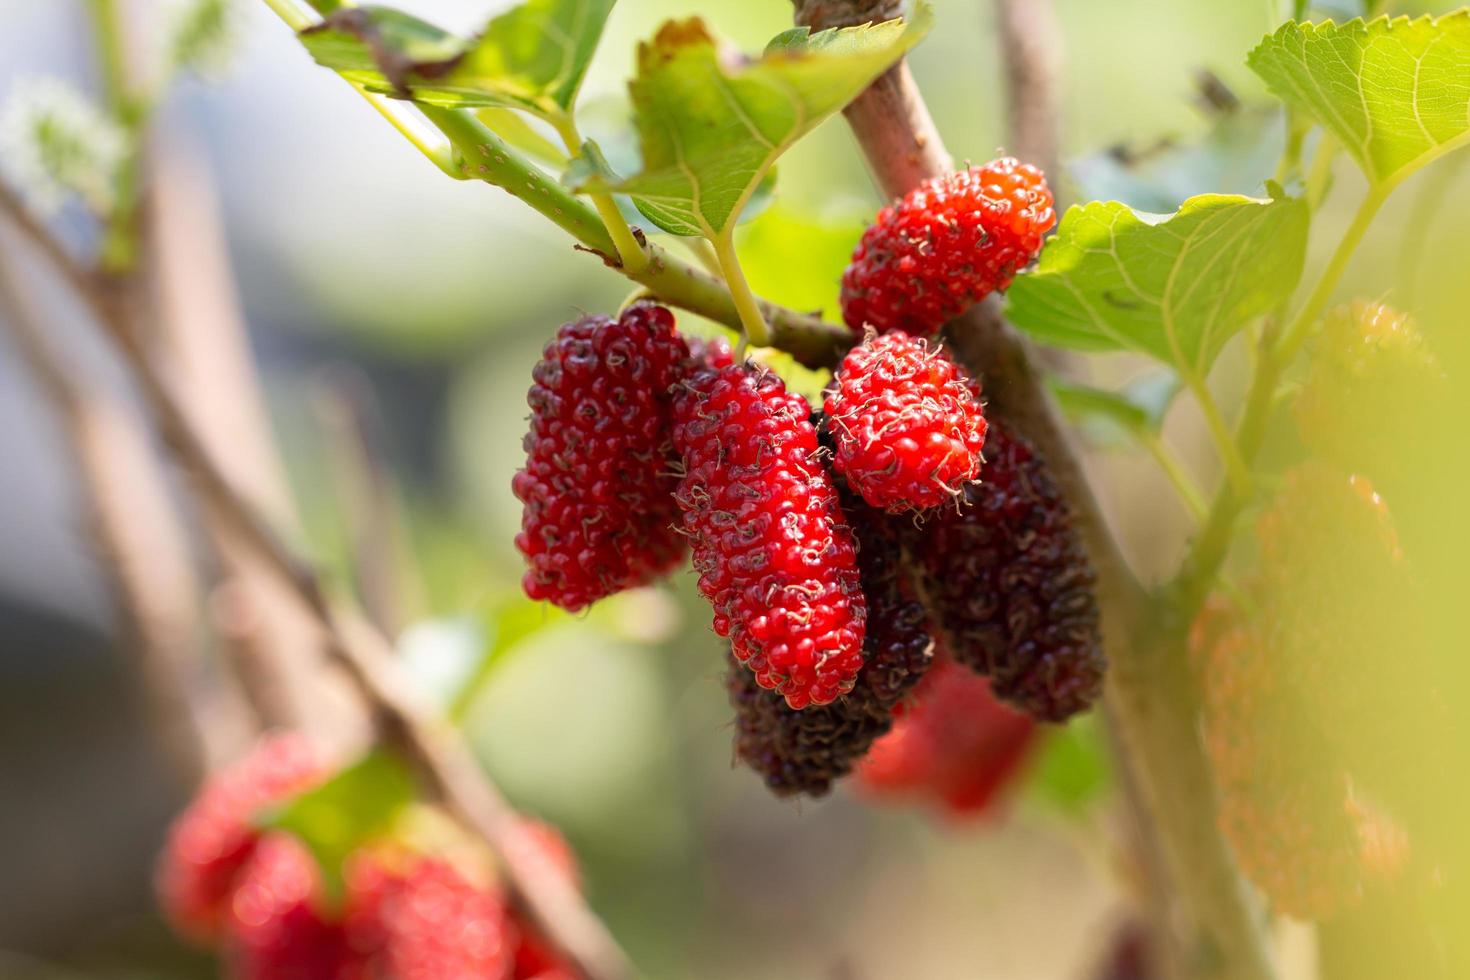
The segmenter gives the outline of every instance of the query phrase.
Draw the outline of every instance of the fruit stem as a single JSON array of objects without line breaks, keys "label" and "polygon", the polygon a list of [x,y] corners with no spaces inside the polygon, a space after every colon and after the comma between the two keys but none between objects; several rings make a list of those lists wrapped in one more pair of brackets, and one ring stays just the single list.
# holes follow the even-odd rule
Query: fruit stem
[{"label": "fruit stem", "polygon": [[1194,395],[1201,409],[1211,435],[1226,467],[1228,481],[1235,494],[1243,496],[1248,495],[1251,481],[1250,471],[1225,420],[1217,402],[1203,377],[1193,370],[1181,371],[1181,379]]},{"label": "fruit stem", "polygon": [[[639,274],[645,270],[649,261],[647,253],[635,236],[610,193],[597,191],[586,191],[614,244],[623,269],[631,276]],[[583,142],[572,115],[569,110],[548,119],[562,140],[569,155],[574,158],[582,152]]]},{"label": "fruit stem", "polygon": [[731,226],[711,240],[718,261],[748,339],[753,346],[760,347],[772,346],[771,330],[766,322],[759,303],[752,291],[741,267],[734,247],[732,222]]},{"label": "fruit stem", "polygon": [[1203,521],[1208,510],[1203,495],[1177,458],[1159,436],[1151,432],[1138,434],[1139,443],[1155,460],[1197,525]]},{"label": "fruit stem", "polygon": [[1350,259],[1382,205],[1391,192],[1391,187],[1377,185],[1370,189],[1364,198],[1312,292],[1297,315],[1284,332],[1280,342],[1270,355],[1279,371],[1287,368],[1297,357],[1336,287]]}]

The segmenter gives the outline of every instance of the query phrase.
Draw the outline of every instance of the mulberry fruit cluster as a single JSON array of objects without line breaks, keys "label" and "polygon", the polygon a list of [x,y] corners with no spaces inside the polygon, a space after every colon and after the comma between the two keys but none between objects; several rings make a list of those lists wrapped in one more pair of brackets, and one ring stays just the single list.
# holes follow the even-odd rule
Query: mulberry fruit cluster
[{"label": "mulberry fruit cluster", "polygon": [[1090,706],[1100,694],[1105,667],[1091,564],[1074,526],[1070,509],[1044,462],[1027,442],[992,420],[986,443],[984,480],[967,488],[960,508],[940,511],[915,532],[911,549],[925,599],[936,630],[956,660],[990,679],[995,695],[1041,720],[1060,721]]},{"label": "mulberry fruit cluster", "polygon": [[645,584],[672,570],[683,558],[686,546],[674,529],[678,513],[671,496],[674,483],[668,405],[669,394],[690,354],[666,308],[637,302],[616,319],[588,316],[561,327],[535,367],[528,402],[532,410],[530,431],[524,439],[528,460],[513,482],[513,490],[524,505],[522,531],[515,542],[529,564],[524,581],[526,594],[575,611],[617,591]]},{"label": "mulberry fruit cluster", "polygon": [[1432,705],[1413,700],[1419,686],[1405,678],[1425,676],[1413,662],[1415,589],[1387,507],[1366,481],[1314,461],[1289,472],[1278,496],[1258,520],[1259,565],[1248,587],[1247,608],[1215,598],[1201,613],[1190,634],[1191,657],[1201,678],[1205,742],[1220,797],[1220,824],[1242,868],[1283,914],[1310,920],[1326,919],[1358,901],[1368,886],[1399,874],[1409,856],[1409,837],[1384,801],[1397,797],[1415,768],[1396,729],[1433,713]]},{"label": "mulberry fruit cluster", "polygon": [[837,371],[825,399],[825,414],[835,447],[832,467],[869,505],[891,512],[924,511],[949,503],[979,476],[987,424],[968,375],[942,348],[897,330],[880,336],[871,336],[848,353]]},{"label": "mulberry fruit cluster", "polygon": [[[288,833],[253,829],[262,809],[283,803],[330,775],[305,738],[293,734],[268,738],[240,763],[212,778],[176,821],[159,861],[158,886],[161,905],[172,926],[186,938],[218,948],[229,980],[570,980],[576,973],[539,932],[515,910],[497,885],[473,881],[448,862],[388,838],[368,843],[348,857],[342,869],[343,893],[334,901],[327,897],[320,866],[302,842]],[[510,837],[516,846],[541,852],[546,862],[575,882],[579,874],[569,846],[552,827],[525,820]]]},{"label": "mulberry fruit cluster", "polygon": [[735,657],[753,672],[760,686],[780,692],[794,710],[828,703],[851,690],[861,665],[868,606],[861,589],[853,537],[846,523],[832,479],[818,457],[817,432],[805,399],[789,392],[776,374],[735,365],[698,371],[685,381],[675,400],[674,444],[683,459],[684,472],[676,495],[692,545],[700,590],[715,606],[714,631],[729,638]]},{"label": "mulberry fruit cluster", "polygon": [[843,318],[854,330],[901,331],[927,337],[992,292],[1007,288],[1018,271],[1033,261],[1056,217],[1052,195],[1040,170],[1011,158],[1002,159],[925,181],[907,195],[881,211],[856,248],[842,279],[841,302]]},{"label": "mulberry fruit cluster", "polygon": [[[728,640],[727,691],[736,716],[734,753],[778,795],[823,795],[879,744],[901,741],[943,755],[946,735],[926,721],[897,724],[928,736],[890,734],[896,719],[939,715],[906,704],[942,643],[990,699],[1000,697],[1036,720],[1060,721],[1089,706],[1099,693],[1103,669],[1091,568],[1045,463],[1026,443],[986,419],[978,384],[930,334],[967,304],[1004,285],[1035,254],[1055,215],[1040,172],[1009,159],[933,181],[883,212],[865,237],[844,282],[844,310],[871,328],[837,368],[818,414],[774,372],[737,356],[726,343],[681,337],[668,310],[640,301],[617,318],[587,317],[562,327],[535,369],[527,462],[513,486],[525,506],[518,546],[527,559],[526,593],[572,610],[666,574],[688,549],[717,634]],[[958,807],[982,805],[997,785],[955,763],[934,793]],[[974,753],[956,736],[956,757]]]}]

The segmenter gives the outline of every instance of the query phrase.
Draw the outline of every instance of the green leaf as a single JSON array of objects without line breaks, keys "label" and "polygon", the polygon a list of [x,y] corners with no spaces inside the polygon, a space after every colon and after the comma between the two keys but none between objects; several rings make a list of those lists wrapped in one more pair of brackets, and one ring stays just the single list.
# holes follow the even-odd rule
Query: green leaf
[{"label": "green leaf", "polygon": [[[1063,412],[1080,423],[1101,429],[1105,436],[1108,429],[1133,437],[1159,434],[1170,405],[1183,385],[1172,371],[1161,370],[1147,373],[1133,380],[1118,391],[1111,391],[1080,384],[1055,376],[1048,379],[1049,386]],[[1118,441],[1106,438],[1100,441]]]},{"label": "green leaf", "polygon": [[546,603],[529,600],[518,592],[488,607],[481,620],[490,639],[469,671],[463,683],[452,698],[448,710],[449,719],[458,723],[464,720],[489,679],[511,651],[523,641],[543,629],[560,623],[569,618],[561,610]]},{"label": "green leaf", "polygon": [[337,71],[353,82],[374,90],[408,95],[410,80],[447,74],[464,54],[465,41],[415,16],[388,7],[365,6],[336,9],[319,23],[297,35],[318,64]]},{"label": "green leaf", "polygon": [[435,106],[520,108],[551,120],[565,117],[573,105],[615,0],[530,0],[491,20],[477,40],[468,43],[412,16],[382,6],[338,10],[320,26],[301,33],[302,40],[318,61],[372,91],[391,93]]},{"label": "green leaf", "polygon": [[872,213],[855,210],[844,214],[820,215],[796,209],[783,201],[749,224],[737,236],[743,259],[742,264],[752,286],[759,295],[784,306],[805,311],[820,311],[823,316],[840,317],[839,285],[844,271]]},{"label": "green leaf", "polygon": [[645,169],[615,184],[600,186],[632,195],[643,213],[659,227],[674,234],[715,238],[726,233],[777,158],[832,113],[844,106],[918,41],[927,30],[933,15],[926,3],[918,3],[908,19],[812,33],[802,28],[778,35],[759,59],[747,60],[723,48],[698,18],[664,24],[653,40],[640,45],[637,77],[629,84]]},{"label": "green leaf", "polygon": [[1298,199],[1263,200],[1231,195],[1202,195],[1187,200],[1176,214],[1166,216],[1136,212],[1117,202],[1096,202],[1070,208],[1035,269],[1018,277],[1008,293],[1008,314],[1016,325],[1042,341],[1063,347],[1091,351],[1131,350],[1151,356],[1185,373],[1203,377],[1226,341],[1252,317],[1264,312],[1291,293],[1301,275],[1309,220],[1307,204]]},{"label": "green leaf", "polygon": [[1078,816],[1105,793],[1112,783],[1112,771],[1105,739],[1091,715],[1048,730],[1035,759],[1027,783],[1028,795],[1039,803],[1068,816]]},{"label": "green leaf", "polygon": [[1262,41],[1250,54],[1247,62],[1275,94],[1313,117],[1349,149],[1374,185],[1391,186],[1437,158],[1470,141],[1470,10],[1439,17],[1354,20],[1345,24],[1288,23]]},{"label": "green leaf", "polygon": [[333,778],[258,819],[260,827],[292,833],[307,847],[320,866],[326,895],[334,901],[342,895],[344,861],[357,848],[385,834],[416,796],[413,778],[399,758],[379,750],[337,773]]}]

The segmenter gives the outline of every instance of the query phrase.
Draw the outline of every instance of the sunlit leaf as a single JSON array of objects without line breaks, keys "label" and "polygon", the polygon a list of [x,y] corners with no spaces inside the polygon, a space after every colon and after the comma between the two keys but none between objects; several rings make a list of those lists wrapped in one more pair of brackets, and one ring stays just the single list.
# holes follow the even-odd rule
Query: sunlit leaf
[{"label": "sunlit leaf", "polygon": [[325,782],[264,816],[258,821],[262,827],[288,832],[298,838],[312,854],[321,869],[324,887],[329,897],[336,899],[342,894],[343,863],[351,853],[386,833],[415,797],[415,784],[407,768],[398,758],[383,751],[374,751]]},{"label": "sunlit leaf", "polygon": [[398,94],[429,104],[452,107],[514,107],[549,118],[562,117],[574,102],[615,0],[530,0],[492,19],[477,39],[468,43],[409,15],[383,7],[344,8],[331,15],[323,26],[302,33],[302,39],[317,60],[371,90]]},{"label": "sunlit leaf", "polygon": [[1096,202],[1070,208],[1035,269],[1017,278],[1008,294],[1008,312],[1014,323],[1038,339],[1061,347],[1094,351],[1129,350],[1147,354],[1186,373],[1205,374],[1225,342],[1251,318],[1266,311],[1293,291],[1302,271],[1309,217],[1305,203],[1296,199],[1261,200],[1231,195],[1204,195],[1189,199],[1173,216],[1136,212],[1117,202]]},{"label": "sunlit leaf", "polygon": [[912,46],[928,28],[932,16],[926,4],[918,4],[908,19],[812,33],[802,28],[778,35],[759,59],[749,60],[724,48],[698,18],[668,23],[639,49],[637,77],[630,83],[644,169],[612,185],[590,178],[586,184],[631,194],[647,217],[669,233],[715,238],[727,230],[777,158],[830,114],[843,107]]},{"label": "sunlit leaf", "polygon": [[1375,184],[1390,185],[1470,140],[1470,10],[1439,17],[1355,20],[1345,24],[1288,23],[1262,41],[1249,55],[1248,63],[1275,94],[1309,114],[1338,138]]}]

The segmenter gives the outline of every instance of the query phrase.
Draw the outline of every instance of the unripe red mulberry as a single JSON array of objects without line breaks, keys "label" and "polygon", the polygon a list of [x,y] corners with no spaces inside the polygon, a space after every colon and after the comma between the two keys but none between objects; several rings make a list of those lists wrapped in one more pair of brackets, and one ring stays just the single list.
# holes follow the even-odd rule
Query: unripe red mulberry
[{"label": "unripe red mulberry", "polygon": [[503,896],[497,890],[475,886],[444,861],[412,855],[364,853],[348,864],[344,927],[349,947],[362,964],[361,977],[380,977],[395,980],[506,980],[511,974],[518,938]]},{"label": "unripe red mulberry", "polygon": [[983,813],[1015,774],[1026,756],[1037,731],[1034,721],[996,701],[987,682],[941,654],[919,683],[910,700],[900,706],[892,731],[880,738],[856,769],[860,786],[873,796],[888,799],[916,799],[936,803],[955,816]]},{"label": "unripe red mulberry", "polygon": [[983,481],[966,488],[961,508],[940,508],[916,534],[910,548],[932,621],[957,661],[990,678],[996,695],[1043,721],[1060,721],[1090,706],[1100,694],[1105,667],[1091,564],[1073,524],[1070,508],[1043,461],[1026,441],[991,419],[987,438]]},{"label": "unripe red mulberry", "polygon": [[800,711],[790,708],[777,693],[758,687],[751,672],[732,657],[726,686],[736,715],[735,757],[760,774],[771,791],[779,796],[802,794],[821,797],[891,727],[893,709],[929,667],[934,652],[922,606],[915,600],[905,577],[898,542],[887,516],[868,507],[848,493],[843,495],[844,510],[857,538],[862,587],[868,603],[868,625],[864,648],[865,661],[851,692],[828,705],[808,707]]},{"label": "unripe red mulberry", "polygon": [[845,356],[826,395],[824,408],[835,447],[832,467],[870,505],[893,513],[927,510],[949,502],[979,476],[987,424],[967,374],[941,347],[899,331],[868,338]]},{"label": "unripe red mulberry", "polygon": [[1347,470],[1366,473],[1397,492],[1406,481],[1405,468],[1424,463],[1423,454],[1435,451],[1437,422],[1445,410],[1448,392],[1447,377],[1412,318],[1380,303],[1357,300],[1326,315],[1306,381],[1292,407],[1303,439],[1315,456]]},{"label": "unripe red mulberry", "polygon": [[162,911],[174,930],[197,941],[206,942],[217,937],[239,874],[250,859],[261,834],[250,822],[259,810],[308,789],[326,775],[320,758],[305,736],[289,733],[263,738],[243,760],[209,778],[191,804],[174,821],[156,870],[156,886]]},{"label": "unripe red mulberry", "polygon": [[1002,158],[985,165],[927,180],[894,204],[881,210],[857,247],[842,280],[841,302],[844,319],[853,329],[873,328],[881,332],[899,329],[927,337],[993,291],[1006,288],[1018,271],[1031,262],[1041,248],[1043,235],[1055,222],[1053,199],[1040,170],[1011,158]]},{"label": "unripe red mulberry", "polygon": [[513,490],[524,506],[522,531],[515,542],[529,564],[523,583],[527,595],[574,611],[617,591],[646,584],[678,565],[685,543],[674,529],[679,514],[672,497],[675,458],[671,450],[669,394],[690,354],[667,309],[642,301],[627,308],[618,320],[590,315],[561,327],[534,370],[528,402],[532,410],[530,431],[526,437],[527,465],[514,477]]},{"label": "unripe red mulberry", "polygon": [[226,975],[233,980],[347,980],[368,974],[357,972],[358,960],[350,948],[342,925],[324,912],[318,869],[312,857],[297,840],[285,834],[272,834],[263,839],[241,874],[230,903],[226,923]]},{"label": "unripe red mulberry", "polygon": [[730,638],[735,656],[749,667],[761,686],[779,691],[794,709],[828,703],[850,690],[861,666],[866,613],[853,542],[832,482],[817,457],[817,437],[805,399],[787,392],[780,378],[768,371],[735,365],[693,373],[675,398],[674,442],[685,464],[677,495],[693,550],[700,591],[713,603],[715,632]]}]

